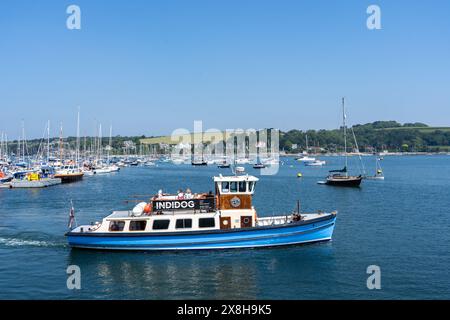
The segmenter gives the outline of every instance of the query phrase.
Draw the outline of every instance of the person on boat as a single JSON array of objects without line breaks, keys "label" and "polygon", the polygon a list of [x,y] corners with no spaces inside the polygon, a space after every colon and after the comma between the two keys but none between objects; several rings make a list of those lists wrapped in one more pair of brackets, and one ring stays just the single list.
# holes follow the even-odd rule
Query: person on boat
[{"label": "person on boat", "polygon": [[157,198],[162,198],[163,197],[163,193],[161,188],[158,192],[158,194]]},{"label": "person on boat", "polygon": [[190,189],[188,189],[190,188],[186,189],[186,191],[184,195],[184,199],[193,199],[193,195]]},{"label": "person on boat", "polygon": [[113,222],[110,227],[110,231],[119,231],[119,225],[115,222]]},{"label": "person on boat", "polygon": [[184,195],[183,190],[179,189],[181,190],[178,190],[178,192],[177,199],[180,200],[184,199]]}]

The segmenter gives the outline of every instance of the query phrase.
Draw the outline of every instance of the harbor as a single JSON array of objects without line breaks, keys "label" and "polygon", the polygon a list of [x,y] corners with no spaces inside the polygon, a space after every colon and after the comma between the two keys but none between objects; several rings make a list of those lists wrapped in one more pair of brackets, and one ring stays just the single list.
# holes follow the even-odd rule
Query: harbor
[{"label": "harbor", "polygon": [[[280,157],[283,162],[278,175],[263,177],[251,164],[245,165],[247,173],[259,178],[254,198],[254,205],[260,216],[270,218],[282,212],[295,212],[300,199],[300,212],[313,212],[320,209],[326,212],[339,211],[332,242],[267,249],[246,249],[170,252],[112,252],[71,249],[65,236],[72,198],[78,225],[99,221],[114,210],[131,210],[144,195],[157,195],[160,188],[165,193],[176,193],[180,189],[191,189],[193,193],[214,191],[211,177],[226,173],[216,166],[195,167],[190,164],[177,165],[161,161],[154,167],[138,166],[124,167],[117,173],[87,177],[76,183],[60,184],[50,188],[12,190],[0,189],[2,223],[0,227],[0,253],[5,261],[0,267],[1,298],[42,298],[42,291],[48,299],[186,299],[194,295],[198,298],[230,299],[249,298],[276,298],[271,292],[276,291],[278,299],[313,299],[324,298],[393,299],[448,298],[447,266],[450,262],[446,254],[449,237],[446,231],[449,221],[445,210],[450,204],[445,192],[449,186],[450,167],[447,155],[418,157],[410,156],[392,156],[383,158],[383,169],[387,177],[384,181],[365,181],[361,188],[353,189],[319,186],[316,182],[327,174],[329,167],[340,167],[344,157],[327,157],[327,165],[323,167],[306,167],[292,157]],[[383,290],[375,293],[367,290],[365,267],[378,262],[384,270]],[[65,286],[67,265],[78,265],[83,271],[83,290],[69,291]],[[374,166],[375,157],[363,157],[366,167]],[[428,224],[429,219],[440,220],[439,224]],[[297,178],[298,171],[302,171],[302,178]]]}]

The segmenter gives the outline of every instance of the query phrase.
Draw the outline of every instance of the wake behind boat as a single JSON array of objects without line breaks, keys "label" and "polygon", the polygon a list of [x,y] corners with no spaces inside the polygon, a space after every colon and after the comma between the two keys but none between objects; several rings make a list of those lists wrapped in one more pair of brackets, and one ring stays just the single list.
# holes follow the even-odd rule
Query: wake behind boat
[{"label": "wake behind boat", "polygon": [[[70,246],[76,248],[114,250],[183,250],[206,249],[250,248],[300,244],[331,240],[336,218],[336,212],[328,213],[303,213],[299,212],[271,217],[259,217],[252,203],[252,198],[258,178],[249,175],[219,176],[213,178],[215,186],[215,192],[193,194],[189,191],[175,195],[163,194],[161,191],[147,202],[142,202],[129,211],[115,211],[100,222],[90,225],[82,225],[71,230],[66,235]],[[72,213],[70,225],[75,221]]]}]

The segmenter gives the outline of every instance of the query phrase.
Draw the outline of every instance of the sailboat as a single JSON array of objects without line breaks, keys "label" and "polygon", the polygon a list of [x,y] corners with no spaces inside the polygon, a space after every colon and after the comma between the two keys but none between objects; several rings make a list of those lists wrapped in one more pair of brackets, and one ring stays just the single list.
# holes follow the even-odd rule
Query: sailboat
[{"label": "sailboat", "polygon": [[257,159],[256,163],[253,166],[254,169],[261,169],[266,168],[266,165],[265,164],[261,162],[259,155],[258,154]]},{"label": "sailboat", "polygon": [[75,160],[71,160],[69,164],[64,164],[63,131],[62,123],[61,123],[59,143],[60,151],[60,167],[56,171],[54,178],[60,178],[62,181],[62,183],[69,183],[78,181],[83,179],[84,174],[78,165],[79,149],[79,111],[78,113],[77,136],[77,147]]},{"label": "sailboat", "polygon": [[202,131],[201,152],[201,159],[200,161],[195,159],[195,150],[195,146],[193,146],[193,150],[194,152],[192,152],[191,165],[194,166],[207,166],[208,164],[204,159],[204,150],[203,137],[203,133]]},{"label": "sailboat", "polygon": [[384,176],[383,171],[380,164],[380,158],[376,157],[376,168],[375,175],[373,176],[367,176],[363,177],[366,179],[373,180],[384,180]]},{"label": "sailboat", "polygon": [[257,136],[258,140],[257,145],[257,154],[256,163],[253,164],[253,168],[256,169],[262,169],[266,168],[266,166],[265,164],[261,162],[260,155],[260,149],[259,136]]},{"label": "sailboat", "polygon": [[362,175],[357,176],[353,176],[349,175],[347,170],[348,166],[347,145],[347,130],[346,123],[345,104],[345,100],[346,99],[342,98],[343,122],[344,144],[345,166],[342,170],[333,170],[329,171],[329,174],[324,184],[329,185],[335,186],[350,187],[359,187],[363,178]]}]

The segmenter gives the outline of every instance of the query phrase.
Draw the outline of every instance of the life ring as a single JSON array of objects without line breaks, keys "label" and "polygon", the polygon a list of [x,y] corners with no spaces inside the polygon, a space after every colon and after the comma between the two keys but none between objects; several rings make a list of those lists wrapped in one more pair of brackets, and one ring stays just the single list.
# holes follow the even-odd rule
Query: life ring
[{"label": "life ring", "polygon": [[143,212],[148,215],[149,214],[151,213],[152,209],[152,207],[151,202],[149,203],[147,203],[144,208]]}]

